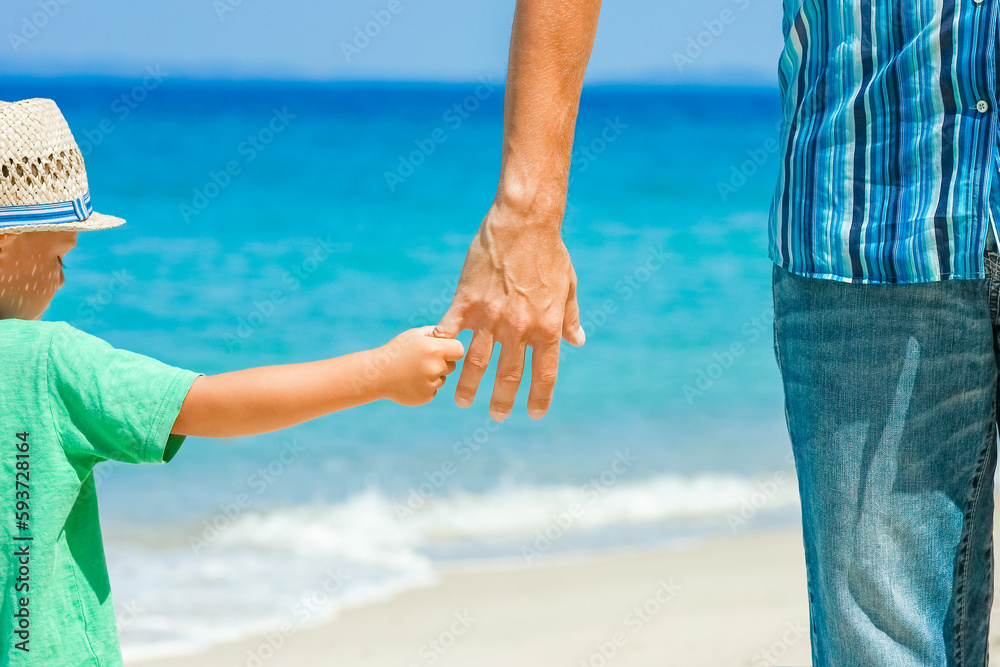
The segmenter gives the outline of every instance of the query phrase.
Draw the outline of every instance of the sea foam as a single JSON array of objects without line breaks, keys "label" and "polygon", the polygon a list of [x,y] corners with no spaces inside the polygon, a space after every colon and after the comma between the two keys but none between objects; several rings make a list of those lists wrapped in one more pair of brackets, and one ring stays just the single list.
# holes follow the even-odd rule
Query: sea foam
[{"label": "sea foam", "polygon": [[530,567],[551,554],[616,547],[633,530],[647,543],[668,544],[674,538],[691,535],[690,522],[695,521],[703,534],[726,534],[751,524],[760,514],[797,504],[795,479],[789,472],[756,479],[715,473],[695,476],[662,475],[639,481],[604,483],[599,476],[581,485],[529,487],[501,486],[480,494],[462,492],[442,497],[387,497],[374,488],[335,504],[300,505],[263,512],[248,512],[223,522],[207,520],[171,535],[159,534],[156,545],[112,540],[107,546],[123,652],[128,659],[196,651],[208,645],[287,625],[287,632],[334,617],[344,607],[374,601],[413,587],[434,584],[437,561],[471,556],[483,562],[505,557]]}]

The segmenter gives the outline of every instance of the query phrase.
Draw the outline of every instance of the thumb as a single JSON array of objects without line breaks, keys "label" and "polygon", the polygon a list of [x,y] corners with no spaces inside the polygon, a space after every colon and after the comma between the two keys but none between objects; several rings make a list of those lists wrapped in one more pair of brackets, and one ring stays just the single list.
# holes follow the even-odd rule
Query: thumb
[{"label": "thumb", "polygon": [[446,361],[456,361],[462,358],[465,353],[464,344],[457,340],[434,335],[436,327],[430,326],[424,326],[413,330],[421,335],[433,338],[439,338],[433,344],[433,349],[437,351]]},{"label": "thumb", "polygon": [[433,327],[431,331],[428,335],[439,338],[454,338],[464,329],[463,320],[453,305],[445,314],[439,324]]},{"label": "thumb", "polygon": [[464,344],[457,340],[441,340],[441,352],[445,361],[456,361],[462,358],[465,354]]},{"label": "thumb", "polygon": [[571,344],[578,347],[584,345],[586,338],[585,333],[580,322],[580,316],[576,293],[576,282],[574,279],[571,283],[564,313],[562,336]]}]

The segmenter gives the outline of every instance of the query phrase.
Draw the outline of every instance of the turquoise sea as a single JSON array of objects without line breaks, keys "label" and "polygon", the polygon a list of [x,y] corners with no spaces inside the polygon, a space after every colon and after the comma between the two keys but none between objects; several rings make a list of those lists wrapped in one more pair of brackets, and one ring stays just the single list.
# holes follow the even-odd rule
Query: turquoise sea
[{"label": "turquoise sea", "polygon": [[[267,627],[284,618],[308,625],[353,604],[433,581],[439,562],[498,560],[530,566],[568,553],[663,544],[796,522],[798,510],[779,376],[774,362],[767,215],[777,169],[778,99],[777,89],[610,86],[583,90],[563,234],[577,270],[587,344],[578,350],[564,343],[555,401],[543,421],[526,417],[523,386],[513,415],[501,425],[488,418],[489,379],[472,407],[462,411],[451,400],[457,373],[433,403],[416,409],[383,402],[332,415],[281,432],[226,440],[189,438],[168,466],[101,464],[96,471],[108,559],[125,657],[182,652]],[[65,263],[66,284],[43,319],[64,321],[122,347],[209,375],[253,366],[309,361],[380,345],[405,328],[438,322],[450,302],[469,242],[493,199],[499,170],[503,87],[492,79],[462,84],[180,81],[152,68],[144,79],[4,79],[0,98],[52,97],[59,103],[84,153],[96,210],[128,219],[122,228],[83,235]]]}]

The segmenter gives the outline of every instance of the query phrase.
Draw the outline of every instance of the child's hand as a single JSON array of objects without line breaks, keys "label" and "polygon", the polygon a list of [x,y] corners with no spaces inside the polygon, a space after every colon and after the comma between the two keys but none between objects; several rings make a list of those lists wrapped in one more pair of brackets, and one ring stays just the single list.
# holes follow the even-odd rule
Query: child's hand
[{"label": "child's hand", "polygon": [[465,352],[463,344],[459,340],[439,338],[431,336],[434,326],[426,326],[405,331],[384,345],[371,351],[373,355],[372,362],[375,368],[382,395],[402,405],[413,406],[425,404],[434,398],[438,389],[444,385],[446,376],[456,369],[456,360],[463,358]]}]

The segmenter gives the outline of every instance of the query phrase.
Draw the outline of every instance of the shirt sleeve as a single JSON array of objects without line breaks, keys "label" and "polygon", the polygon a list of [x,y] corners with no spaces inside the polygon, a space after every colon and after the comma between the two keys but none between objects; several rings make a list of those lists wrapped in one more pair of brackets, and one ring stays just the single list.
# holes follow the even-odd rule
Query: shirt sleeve
[{"label": "shirt sleeve", "polygon": [[186,438],[182,435],[171,435],[170,431],[191,385],[201,373],[174,367],[144,355],[115,348],[105,341],[62,322],[55,327],[49,349],[47,374],[52,415],[61,443],[67,454],[133,463],[170,461]]}]

